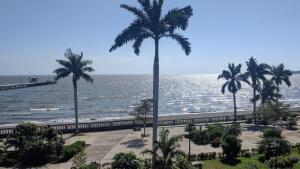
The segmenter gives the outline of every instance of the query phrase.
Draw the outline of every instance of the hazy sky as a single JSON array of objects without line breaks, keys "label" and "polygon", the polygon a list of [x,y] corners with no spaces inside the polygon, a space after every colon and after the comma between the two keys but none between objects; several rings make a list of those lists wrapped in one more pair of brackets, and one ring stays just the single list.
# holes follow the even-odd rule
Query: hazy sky
[{"label": "hazy sky", "polygon": [[[96,74],[152,74],[152,65],[154,53],[154,44],[153,40],[148,40],[143,44],[140,56],[134,55],[131,43],[112,53],[108,51],[111,46],[116,35],[130,23],[134,17],[119,7],[121,3],[136,5],[136,0],[13,0],[0,0],[0,74],[50,74],[58,66],[54,59],[61,59],[66,48],[72,48],[75,52],[82,51],[85,57],[94,61],[93,65],[96,70]],[[183,34],[190,39],[192,46],[192,54],[186,57],[181,48],[176,42],[169,40],[162,40],[160,53],[161,63],[161,73],[167,74],[212,73],[218,73],[227,66],[227,62],[242,63],[251,56],[258,56],[258,61],[273,64],[285,63],[288,68],[295,70],[300,70],[300,0],[295,0],[165,0],[164,12],[173,7],[183,7],[187,5],[192,5],[194,14],[190,21],[189,28]]]}]

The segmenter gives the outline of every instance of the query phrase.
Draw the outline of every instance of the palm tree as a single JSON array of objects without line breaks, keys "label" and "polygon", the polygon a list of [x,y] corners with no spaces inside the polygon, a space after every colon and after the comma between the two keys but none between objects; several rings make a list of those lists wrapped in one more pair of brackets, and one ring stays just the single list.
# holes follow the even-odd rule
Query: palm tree
[{"label": "palm tree", "polygon": [[[158,113],[159,91],[159,42],[161,38],[170,38],[178,42],[184,50],[186,55],[190,55],[191,49],[190,44],[187,38],[175,32],[177,30],[187,30],[189,18],[193,15],[191,5],[183,8],[175,8],[169,11],[163,16],[162,13],[162,7],[165,0],[153,0],[152,3],[148,0],[138,0],[139,4],[141,5],[141,9],[123,4],[120,6],[135,15],[136,19],[125,29],[116,37],[114,45],[111,47],[110,52],[120,47],[129,42],[134,42],[133,47],[135,54],[139,55],[142,42],[147,39],[153,39],[155,43],[155,53],[153,71],[153,113],[153,149],[158,149],[154,146],[157,139],[157,129]],[[154,155],[152,159],[155,159]]]},{"label": "palm tree", "polygon": [[[268,65],[261,63],[263,64],[258,64],[256,60],[252,57],[248,60],[250,61],[246,61],[247,69],[247,70],[244,74],[246,80],[244,81],[247,83],[252,86],[253,92],[253,97],[251,100],[251,101],[253,104],[253,115],[255,122],[256,120],[256,103],[258,100],[259,99],[255,96],[258,94],[256,94],[261,86],[261,82],[266,80],[265,75],[268,74],[267,67],[268,69]],[[249,83],[248,79],[252,80]]]},{"label": "palm tree", "polygon": [[238,121],[237,120],[236,114],[237,115],[236,99],[236,95],[237,91],[241,89],[241,81],[245,81],[243,74],[241,74],[241,66],[243,65],[239,64],[240,65],[236,66],[232,63],[233,64],[228,64],[228,69],[230,70],[223,70],[222,74],[218,76],[218,79],[224,78],[226,81],[223,85],[221,90],[224,95],[227,86],[228,91],[232,93],[233,94],[234,108],[234,122]]},{"label": "palm tree", "polygon": [[174,158],[185,153],[179,150],[180,145],[180,141],[182,141],[182,136],[173,136],[169,138],[169,130],[163,128],[160,132],[160,140],[157,142],[156,143],[159,151],[147,150],[143,152],[145,153],[156,154],[155,157],[156,157],[155,162],[156,169],[171,169],[174,163]]},{"label": "palm tree", "polygon": [[56,60],[62,67],[59,68],[53,71],[56,73],[55,81],[66,77],[72,74],[72,79],[74,90],[74,105],[75,113],[76,133],[79,133],[78,122],[78,107],[77,86],[77,81],[78,81],[82,78],[87,81],[92,83],[93,81],[92,77],[86,73],[88,72],[92,72],[95,70],[91,67],[88,67],[88,65],[92,64],[92,61],[88,60],[82,60],[83,56],[83,55],[82,51],[80,54],[76,54],[71,51],[71,49],[67,49],[64,55],[66,59],[67,60]]},{"label": "palm tree", "polygon": [[153,100],[151,99],[145,99],[140,101],[142,102],[135,108],[135,112],[134,114],[136,118],[137,119],[139,120],[143,119],[144,127],[144,132],[143,136],[146,137],[146,132],[147,118],[148,118],[152,116]]},{"label": "palm tree", "polygon": [[269,80],[265,80],[267,81],[264,81],[263,86],[258,96],[261,100],[261,105],[264,105],[270,103],[276,102],[277,98],[280,97],[282,96],[278,94],[277,93],[277,86],[274,85],[273,81]]},{"label": "palm tree", "polygon": [[276,91],[277,95],[276,100],[276,114],[278,111],[279,93],[280,89],[280,85],[282,85],[283,81],[289,88],[291,85],[291,83],[289,77],[292,76],[292,71],[287,69],[285,69],[284,64],[278,64],[280,65],[276,66],[269,67],[269,74],[272,76],[271,79],[275,84],[277,88]]}]

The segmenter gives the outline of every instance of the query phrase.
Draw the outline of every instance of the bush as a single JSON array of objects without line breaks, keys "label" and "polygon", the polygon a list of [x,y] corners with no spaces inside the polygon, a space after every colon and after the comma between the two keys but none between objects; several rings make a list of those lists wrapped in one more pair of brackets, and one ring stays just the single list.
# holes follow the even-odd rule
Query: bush
[{"label": "bush", "polygon": [[225,127],[223,125],[219,124],[211,124],[206,126],[208,134],[208,137],[211,142],[214,138],[220,137],[220,138],[224,135],[225,131]]},{"label": "bush", "polygon": [[130,152],[131,153],[120,153],[116,154],[113,158],[112,167],[112,169],[141,169],[142,167],[141,160],[139,158],[138,159],[134,153]]},{"label": "bush", "polygon": [[207,130],[199,131],[201,130],[195,130],[197,131],[193,131],[193,135],[192,140],[195,144],[199,145],[203,145],[208,144],[210,140],[209,137]]},{"label": "bush", "polygon": [[[278,155],[284,155],[290,153],[291,149],[289,142],[281,138],[265,138],[265,139],[259,142],[259,153],[264,154],[265,159],[267,160],[273,157],[277,154]],[[276,148],[275,146],[276,144]]]},{"label": "bush", "polygon": [[223,152],[226,156],[226,160],[232,160],[236,158],[240,152],[241,150],[241,143],[239,139],[238,140],[237,136],[233,135],[227,135],[223,137],[221,145],[223,150]]},{"label": "bush", "polygon": [[280,129],[274,128],[275,129],[271,128],[267,128],[263,130],[263,137],[266,138],[281,138],[281,135],[282,131]]},{"label": "bush", "polygon": [[241,135],[242,131],[242,129],[239,123],[234,123],[226,129],[226,131],[225,135],[233,135],[237,136]]},{"label": "bush", "polygon": [[21,160],[21,164],[23,165],[30,166],[34,166],[41,165],[45,164],[51,160],[50,154],[54,154],[50,152],[54,150],[53,149],[51,146],[52,145],[45,145],[41,143],[36,145],[31,146],[27,149],[26,150],[23,155]]},{"label": "bush", "polygon": [[13,166],[17,165],[20,161],[21,157],[21,153],[20,153],[17,151],[10,151],[3,153],[0,158],[0,166],[12,167]]},{"label": "bush", "polygon": [[220,147],[221,142],[221,138],[219,137],[218,137],[214,139],[210,142],[211,144],[211,146],[215,148]]},{"label": "bush", "polygon": [[246,123],[248,124],[252,124],[252,120],[253,122],[252,118],[248,118],[247,120],[246,118]]},{"label": "bush", "polygon": [[298,163],[299,159],[296,157],[290,157],[287,159],[285,159],[281,157],[280,156],[277,160],[277,164],[276,165],[276,160],[275,158],[271,158],[268,162],[268,164],[271,169],[276,168],[276,166],[280,169],[293,168],[296,163]]},{"label": "bush", "polygon": [[196,127],[194,123],[188,123],[185,127],[185,131],[186,133],[195,131],[196,129]]},{"label": "bush", "polygon": [[296,125],[297,125],[297,121],[296,117],[287,117],[287,128],[290,130],[294,130]]},{"label": "bush", "polygon": [[59,160],[59,162],[65,162],[69,160],[75,156],[77,154],[82,151],[83,151],[85,144],[85,142],[83,141],[78,141],[70,145],[66,146],[65,145],[62,151],[62,154]]},{"label": "bush", "polygon": [[181,155],[177,156],[174,169],[192,169],[195,168],[191,166],[189,161],[186,155]]}]

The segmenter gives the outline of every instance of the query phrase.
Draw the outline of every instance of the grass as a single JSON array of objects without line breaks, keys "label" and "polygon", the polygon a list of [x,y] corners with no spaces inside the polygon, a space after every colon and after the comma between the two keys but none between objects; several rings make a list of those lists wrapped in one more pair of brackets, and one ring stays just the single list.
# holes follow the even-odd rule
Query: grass
[{"label": "grass", "polygon": [[[222,163],[220,160],[214,160],[204,161],[203,164],[203,169],[247,169],[249,163],[256,164],[259,169],[269,169],[268,165],[260,162],[258,161],[258,157],[261,155],[252,155],[251,158],[245,158],[243,157],[239,158],[240,161],[241,162],[235,165],[231,165]],[[300,160],[300,155],[295,149],[290,155],[298,157]],[[299,162],[293,167],[296,169],[296,168],[300,168],[300,162]]]}]

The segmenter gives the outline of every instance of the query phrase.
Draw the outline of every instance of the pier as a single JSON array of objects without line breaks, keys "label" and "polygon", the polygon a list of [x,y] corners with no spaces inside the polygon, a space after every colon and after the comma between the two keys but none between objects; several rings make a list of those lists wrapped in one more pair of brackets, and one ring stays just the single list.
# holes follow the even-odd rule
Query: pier
[{"label": "pier", "polygon": [[27,88],[32,87],[43,86],[48,85],[52,85],[56,84],[56,81],[47,81],[45,82],[26,83],[12,84],[3,85],[0,85],[0,91],[10,90],[17,89]]}]

